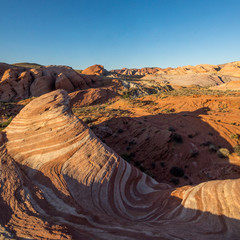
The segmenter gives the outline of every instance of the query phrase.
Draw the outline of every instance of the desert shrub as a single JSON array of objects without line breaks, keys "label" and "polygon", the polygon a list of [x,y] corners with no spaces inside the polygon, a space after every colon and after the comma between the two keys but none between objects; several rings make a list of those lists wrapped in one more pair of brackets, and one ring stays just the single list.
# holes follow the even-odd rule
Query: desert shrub
[{"label": "desert shrub", "polygon": [[139,161],[135,161],[134,164],[134,166],[139,167],[141,166],[141,163]]},{"label": "desert shrub", "polygon": [[135,156],[135,154],[133,153],[124,153],[120,154],[121,157],[128,162],[131,162]]},{"label": "desert shrub", "polygon": [[232,134],[231,133],[230,138],[233,139],[239,140],[240,139],[240,135],[238,134]]},{"label": "desert shrub", "polygon": [[[222,96],[238,96],[237,91],[226,91],[212,90],[207,88],[194,86],[196,87],[189,88],[185,88],[175,89],[171,91],[167,91],[160,94],[159,95],[160,98],[165,98],[171,96],[198,96],[202,95],[217,96],[217,97]],[[226,110],[224,109],[219,109],[222,110]]]},{"label": "desert shrub", "polygon": [[175,109],[173,108],[169,109],[163,109],[162,112],[167,113],[174,113],[175,111]]},{"label": "desert shrub", "polygon": [[166,163],[164,162],[160,162],[160,166],[163,167],[167,166],[166,165]]},{"label": "desert shrub", "polygon": [[227,158],[230,154],[229,150],[226,148],[221,148],[219,149],[218,149],[217,153],[218,157],[223,158]]},{"label": "desert shrub", "polygon": [[216,149],[215,145],[211,144],[209,146],[209,151],[212,152],[212,153],[217,151],[217,147]]},{"label": "desert shrub", "polygon": [[153,170],[154,169],[156,168],[156,164],[153,162],[151,165]]},{"label": "desert shrub", "polygon": [[168,128],[168,131],[175,132],[175,128],[171,126]]},{"label": "desert shrub", "polygon": [[234,148],[234,152],[239,156],[240,156],[240,145],[236,145]]},{"label": "desert shrub", "polygon": [[87,124],[93,122],[94,120],[92,118],[88,117],[87,118],[83,118],[83,122]]},{"label": "desert shrub", "polygon": [[176,177],[183,177],[184,175],[184,170],[182,168],[174,166],[174,167],[171,168],[170,171],[171,174]]},{"label": "desert shrub", "polygon": [[173,178],[169,181],[172,182],[174,185],[178,185],[179,183],[179,179]]},{"label": "desert shrub", "polygon": [[183,142],[182,137],[180,134],[174,133],[171,135],[171,141],[178,143],[182,143]]},{"label": "desert shrub", "polygon": [[209,146],[213,143],[211,141],[208,141],[201,143],[200,146]]},{"label": "desert shrub", "polygon": [[0,131],[1,131],[9,125],[13,118],[11,116],[7,121],[0,123]]},{"label": "desert shrub", "polygon": [[118,131],[118,133],[123,133],[125,131],[123,129],[119,128]]},{"label": "desert shrub", "polygon": [[193,158],[196,157],[200,154],[199,153],[196,149],[193,149],[192,151],[191,149],[190,156],[191,157]]}]

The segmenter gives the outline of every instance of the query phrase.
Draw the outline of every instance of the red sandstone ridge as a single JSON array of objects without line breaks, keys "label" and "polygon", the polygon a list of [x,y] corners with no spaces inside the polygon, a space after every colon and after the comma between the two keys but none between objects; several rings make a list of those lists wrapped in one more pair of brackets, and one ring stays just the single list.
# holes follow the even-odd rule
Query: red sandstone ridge
[{"label": "red sandstone ridge", "polygon": [[[182,239],[186,240],[203,239],[238,240],[240,233],[240,213],[239,208],[240,180],[224,180],[205,182],[195,186],[187,186],[175,189],[164,183],[159,183],[126,162],[111,149],[99,140],[91,130],[72,114],[70,107],[70,98],[65,90],[56,90],[33,100],[16,116],[8,127],[0,135],[0,205],[2,212],[0,219],[0,235],[4,235],[10,238],[51,239],[82,239],[86,240],[95,239],[132,239],[167,240]],[[165,138],[170,137],[170,132],[165,131]]]},{"label": "red sandstone ridge", "polygon": [[161,68],[153,67],[145,67],[147,68],[135,69],[137,68],[131,69],[124,68],[115,70],[112,70],[109,72],[114,74],[114,73],[123,75],[127,75],[131,76],[136,75],[143,75],[143,76],[147,74],[153,74],[159,71],[160,69],[161,71]]},{"label": "red sandstone ridge", "polygon": [[83,74],[79,74],[70,67],[64,66],[53,66],[41,67],[37,69],[33,69],[20,67],[14,67],[10,65],[6,65],[1,64],[0,78],[0,101],[14,101],[31,97],[36,97],[54,90],[59,89],[63,89],[69,92],[76,90],[86,89],[90,87],[97,87],[102,85],[103,81],[97,76],[88,76]]},{"label": "red sandstone ridge", "polygon": [[235,61],[237,62],[233,62],[219,65],[201,64],[194,66],[189,65],[175,68],[161,68],[157,67],[153,68],[131,69],[124,68],[116,70],[112,70],[109,72],[113,73],[117,73],[118,74],[131,76],[136,75],[140,75],[144,76],[149,75],[150,78],[152,74],[156,77],[162,75],[167,76],[165,75],[174,76],[181,75],[200,74],[204,73],[213,74],[217,74],[221,76],[225,76],[240,77],[240,61]]},{"label": "red sandstone ridge", "polygon": [[104,70],[104,66],[96,64],[96,65],[91,66],[87,68],[82,71],[82,74],[90,75],[94,75],[103,76],[107,74],[107,72],[105,68]]}]

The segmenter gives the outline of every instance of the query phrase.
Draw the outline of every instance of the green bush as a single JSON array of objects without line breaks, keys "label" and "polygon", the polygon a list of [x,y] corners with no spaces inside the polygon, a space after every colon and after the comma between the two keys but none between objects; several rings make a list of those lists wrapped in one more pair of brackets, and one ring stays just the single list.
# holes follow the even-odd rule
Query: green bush
[{"label": "green bush", "polygon": [[240,156],[240,145],[236,145],[234,148],[234,152],[239,156]]},{"label": "green bush", "polygon": [[223,158],[227,158],[230,154],[229,150],[226,148],[221,148],[219,149],[218,149],[217,153],[218,157]]},{"label": "green bush", "polygon": [[0,131],[1,131],[9,125],[13,118],[11,116],[7,121],[0,123]]}]

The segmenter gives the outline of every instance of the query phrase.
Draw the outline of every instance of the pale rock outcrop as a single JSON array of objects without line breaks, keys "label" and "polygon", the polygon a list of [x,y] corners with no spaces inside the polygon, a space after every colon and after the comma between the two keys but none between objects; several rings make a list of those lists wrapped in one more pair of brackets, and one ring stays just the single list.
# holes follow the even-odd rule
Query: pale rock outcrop
[{"label": "pale rock outcrop", "polygon": [[227,240],[238,240],[240,233],[240,209],[239,205],[240,179],[205,182],[196,186],[187,186],[175,189],[166,184],[159,183],[126,162],[107,146],[99,140],[91,130],[72,114],[70,107],[70,100],[65,90],[56,90],[32,101],[16,116],[8,127],[1,133],[0,154],[0,205],[1,209],[0,222],[1,229],[5,229],[6,233],[16,238],[47,239],[146,239],[157,240],[161,239],[208,240],[212,239]]}]

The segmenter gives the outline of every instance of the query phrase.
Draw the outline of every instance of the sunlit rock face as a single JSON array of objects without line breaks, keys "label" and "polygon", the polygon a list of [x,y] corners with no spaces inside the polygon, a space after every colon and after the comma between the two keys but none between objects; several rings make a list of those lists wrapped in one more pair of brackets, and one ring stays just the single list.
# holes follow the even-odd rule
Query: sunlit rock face
[{"label": "sunlit rock face", "polygon": [[75,90],[79,90],[86,89],[90,87],[97,87],[102,85],[101,79],[97,76],[88,76],[83,74],[79,74],[70,67],[64,66],[53,66],[41,67],[37,69],[33,69],[20,67],[15,67],[11,65],[4,64],[0,64],[0,101],[15,101],[32,97],[37,97],[49,92],[53,91],[57,89],[63,89],[70,93]]},{"label": "sunlit rock face", "polygon": [[163,70],[163,69],[156,67],[144,67],[146,68],[136,69],[138,68],[131,69],[125,68],[113,70],[110,71],[110,73],[114,74],[118,74],[132,76],[143,76],[147,74],[152,74],[156,73],[161,70]]},{"label": "sunlit rock face", "polygon": [[0,205],[1,209],[0,222],[0,234],[8,238],[53,239],[185,239],[221,239],[238,240],[240,235],[240,208],[239,204],[240,180],[227,180],[206,182],[193,187],[187,186],[175,189],[166,184],[159,183],[129,164],[121,158],[112,150],[98,139],[91,130],[72,114],[69,104],[70,100],[66,91],[62,90],[56,90],[33,100],[23,109],[0,136],[0,154],[1,158],[0,173]]},{"label": "sunlit rock face", "polygon": [[82,74],[90,75],[94,75],[103,76],[107,74],[107,70],[103,68],[105,67],[102,65],[96,64],[94,65],[93,65],[87,68],[82,71]]}]

